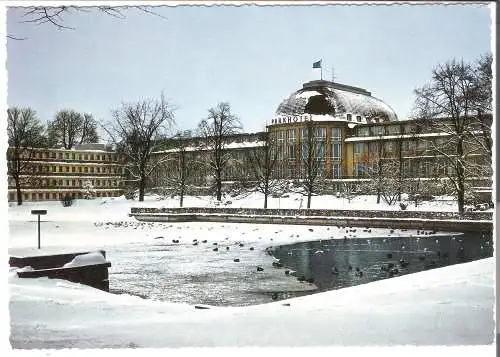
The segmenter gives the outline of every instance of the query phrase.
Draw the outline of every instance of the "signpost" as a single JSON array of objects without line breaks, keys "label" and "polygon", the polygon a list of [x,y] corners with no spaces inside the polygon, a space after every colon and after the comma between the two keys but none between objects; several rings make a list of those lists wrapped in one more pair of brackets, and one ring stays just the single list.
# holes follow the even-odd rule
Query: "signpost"
[{"label": "signpost", "polygon": [[40,249],[41,248],[40,243],[40,215],[45,215],[47,214],[47,210],[31,210],[31,214],[34,215],[38,215],[38,249]]}]

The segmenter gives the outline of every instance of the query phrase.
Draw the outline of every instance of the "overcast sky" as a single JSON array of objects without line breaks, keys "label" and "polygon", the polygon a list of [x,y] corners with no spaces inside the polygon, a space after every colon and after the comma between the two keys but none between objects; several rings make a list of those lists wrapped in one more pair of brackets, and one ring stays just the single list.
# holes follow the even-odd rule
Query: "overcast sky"
[{"label": "overcast sky", "polygon": [[8,106],[29,106],[35,109],[43,121],[51,120],[59,109],[68,108],[91,113],[100,121],[109,120],[111,109],[118,107],[122,101],[128,102],[147,97],[156,98],[163,91],[176,107],[176,122],[180,129],[194,129],[210,108],[222,101],[230,102],[233,113],[239,116],[247,132],[259,131],[272,119],[279,103],[308,80],[319,79],[319,72],[311,70],[313,61],[323,59],[323,78],[330,79],[333,66],[337,82],[365,88],[394,108],[400,119],[408,118],[414,99],[413,90],[429,81],[433,66],[454,57],[472,61],[491,49],[491,21],[489,8],[485,5],[387,5],[272,6],[159,7],[154,9],[162,18],[132,9],[126,10],[126,20],[92,12],[66,15],[64,24],[76,28],[72,30],[59,30],[52,26],[20,23],[23,9],[10,9],[7,14],[7,34],[27,38],[23,41],[7,40]]}]

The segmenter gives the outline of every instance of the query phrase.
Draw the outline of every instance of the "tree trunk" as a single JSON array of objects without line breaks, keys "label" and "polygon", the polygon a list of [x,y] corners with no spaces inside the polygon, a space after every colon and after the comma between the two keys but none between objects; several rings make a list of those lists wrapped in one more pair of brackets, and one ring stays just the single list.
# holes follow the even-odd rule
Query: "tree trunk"
[{"label": "tree trunk", "polygon": [[185,190],[185,184],[183,183],[181,183],[180,194],[180,202],[179,204],[182,209],[183,206],[183,202]]},{"label": "tree trunk", "polygon": [[219,172],[217,172],[216,177],[216,197],[217,201],[221,201],[222,195],[222,182],[221,173]]},{"label": "tree trunk", "polygon": [[140,181],[139,182],[139,202],[143,202],[144,200],[145,189],[146,179],[145,177],[141,177]]},{"label": "tree trunk", "polygon": [[307,209],[310,209],[311,205],[311,198],[312,194],[313,186],[311,183],[308,188],[307,205]]},{"label": "tree trunk", "polygon": [[268,182],[266,180],[264,190],[264,209],[267,209],[268,194],[269,194]]},{"label": "tree trunk", "polygon": [[19,179],[20,181],[20,179],[18,175],[15,175],[14,177],[16,189],[17,199],[17,203],[18,205],[22,205],[23,201],[22,198],[22,194],[21,187]]},{"label": "tree trunk", "polygon": [[457,195],[458,211],[460,216],[462,216],[464,213],[465,197],[465,188],[463,182],[459,181],[458,185],[459,187],[457,191]]}]

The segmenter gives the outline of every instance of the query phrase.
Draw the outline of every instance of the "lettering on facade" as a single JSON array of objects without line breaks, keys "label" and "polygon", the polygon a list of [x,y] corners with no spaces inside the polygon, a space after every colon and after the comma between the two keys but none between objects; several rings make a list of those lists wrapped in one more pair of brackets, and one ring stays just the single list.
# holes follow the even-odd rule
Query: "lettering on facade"
[{"label": "lettering on facade", "polygon": [[272,119],[271,124],[283,124],[292,123],[305,122],[312,121],[312,115],[310,114],[303,114],[301,115],[278,115],[276,118]]}]

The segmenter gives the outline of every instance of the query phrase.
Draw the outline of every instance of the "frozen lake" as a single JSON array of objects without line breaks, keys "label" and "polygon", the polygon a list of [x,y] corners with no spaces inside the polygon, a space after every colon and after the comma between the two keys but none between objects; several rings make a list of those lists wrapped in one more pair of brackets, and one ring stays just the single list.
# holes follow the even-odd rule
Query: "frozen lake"
[{"label": "frozen lake", "polygon": [[[110,247],[107,251],[107,258],[114,263],[110,270],[110,291],[114,293],[127,293],[151,299],[181,303],[223,306],[240,306],[260,304],[316,292],[347,287],[392,277],[493,256],[492,233],[474,233],[459,235],[424,235],[417,237],[356,238],[312,241],[270,247],[265,251],[261,245],[228,240],[217,242],[194,241],[189,244],[172,242],[160,236],[150,244],[141,243]],[[279,259],[284,267],[273,267],[274,257]]]}]

